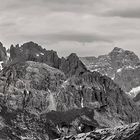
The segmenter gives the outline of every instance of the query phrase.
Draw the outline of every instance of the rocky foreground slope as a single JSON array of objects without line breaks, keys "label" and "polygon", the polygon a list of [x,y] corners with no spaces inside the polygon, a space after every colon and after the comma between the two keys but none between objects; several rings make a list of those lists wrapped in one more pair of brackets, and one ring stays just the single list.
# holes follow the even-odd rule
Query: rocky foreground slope
[{"label": "rocky foreground slope", "polygon": [[134,124],[122,126],[116,127],[112,129],[109,128],[105,129],[100,129],[87,133],[82,133],[78,135],[74,135],[61,138],[58,140],[74,140],[72,139],[77,140],[140,140],[140,124],[138,123],[132,123]]}]

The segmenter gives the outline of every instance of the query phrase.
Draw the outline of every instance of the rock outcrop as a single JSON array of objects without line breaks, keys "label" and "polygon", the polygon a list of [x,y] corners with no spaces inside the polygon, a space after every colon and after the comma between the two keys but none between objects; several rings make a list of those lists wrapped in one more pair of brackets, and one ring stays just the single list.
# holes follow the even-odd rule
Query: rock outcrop
[{"label": "rock outcrop", "polygon": [[49,50],[51,51],[48,51],[37,44],[33,42],[28,42],[20,46],[18,45],[17,44],[14,48],[13,44],[10,48],[10,57],[11,61],[33,61],[43,63],[45,63],[53,67],[57,68],[59,67],[60,59],[55,51]]},{"label": "rock outcrop", "polygon": [[0,61],[2,61],[6,60],[7,55],[6,52],[6,48],[2,45],[4,44],[0,43]]},{"label": "rock outcrop", "polygon": [[87,71],[87,70],[84,64],[80,61],[78,56],[74,53],[70,54],[67,58],[68,59],[62,58],[61,60],[61,64],[59,68],[61,70],[69,77],[71,77],[73,75],[77,75],[86,71]]}]

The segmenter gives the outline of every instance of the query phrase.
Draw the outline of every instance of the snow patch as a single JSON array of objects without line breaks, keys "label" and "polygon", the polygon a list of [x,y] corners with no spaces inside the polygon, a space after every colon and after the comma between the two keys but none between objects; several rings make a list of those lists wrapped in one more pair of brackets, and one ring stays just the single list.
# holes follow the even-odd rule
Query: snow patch
[{"label": "snow patch", "polygon": [[97,69],[93,69],[95,70],[91,70],[91,72],[95,72],[93,71],[99,72],[99,70]]},{"label": "snow patch", "polygon": [[82,96],[81,102],[81,106],[83,109],[84,105],[84,100]]},{"label": "snow patch", "polygon": [[68,80],[66,80],[66,82],[65,80],[61,86],[64,88],[65,88],[68,82]]},{"label": "snow patch", "polygon": [[44,55],[44,53],[39,53],[42,55]]},{"label": "snow patch", "polygon": [[136,68],[140,68],[140,65],[136,66],[134,67]]},{"label": "snow patch", "polygon": [[113,80],[115,79],[115,74],[110,78]]},{"label": "snow patch", "polygon": [[135,68],[131,66],[127,66],[126,69],[135,69]]},{"label": "snow patch", "polygon": [[7,54],[8,58],[10,58],[10,53],[8,51]]},{"label": "snow patch", "polygon": [[122,71],[122,68],[121,68],[117,70],[117,74],[118,73]]},{"label": "snow patch", "polygon": [[133,88],[132,89],[128,94],[131,96],[136,97],[137,94],[140,93],[140,86]]},{"label": "snow patch", "polygon": [[0,70],[4,69],[3,68],[2,66],[3,62],[4,61],[0,61]]}]

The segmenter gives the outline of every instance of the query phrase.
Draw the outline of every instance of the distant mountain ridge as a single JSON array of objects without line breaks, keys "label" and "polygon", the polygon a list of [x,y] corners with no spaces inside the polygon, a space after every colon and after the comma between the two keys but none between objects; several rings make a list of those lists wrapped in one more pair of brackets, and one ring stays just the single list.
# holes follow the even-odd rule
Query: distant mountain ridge
[{"label": "distant mountain ridge", "polygon": [[140,60],[137,55],[133,52],[126,50],[120,49],[122,48],[115,47],[110,53],[106,55],[102,55],[98,57],[97,58],[93,56],[93,58],[91,57],[83,57],[79,59],[87,66],[87,68],[91,71],[97,71],[104,75],[106,75],[110,77],[113,80],[126,92],[130,92],[132,89],[137,87],[140,86],[140,75],[139,71],[140,67]]}]

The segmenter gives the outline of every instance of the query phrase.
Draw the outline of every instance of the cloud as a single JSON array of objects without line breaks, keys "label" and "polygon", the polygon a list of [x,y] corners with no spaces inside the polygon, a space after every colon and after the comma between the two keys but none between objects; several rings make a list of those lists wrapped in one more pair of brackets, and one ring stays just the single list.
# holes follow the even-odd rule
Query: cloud
[{"label": "cloud", "polygon": [[108,52],[112,49],[116,43],[119,47],[126,48],[134,43],[133,50],[139,50],[140,24],[140,9],[140,0],[6,0],[0,3],[0,41],[4,43],[6,47],[12,44],[23,43],[27,41],[33,41],[38,43],[49,49],[53,49],[58,51],[60,55],[65,55],[73,51],[74,51],[80,55],[97,55],[102,54]]},{"label": "cloud", "polygon": [[100,35],[96,34],[89,34],[83,33],[85,34],[81,33],[77,33],[73,32],[71,33],[63,33],[53,34],[47,35],[47,37],[53,39],[53,40],[62,41],[74,41],[83,43],[92,42],[112,42],[110,39],[105,36]]},{"label": "cloud", "polygon": [[107,37],[102,35],[86,33],[70,32],[72,33],[68,32],[60,33],[62,32],[58,33],[56,33],[43,35],[37,36],[36,35],[32,36],[28,36],[28,38],[39,38],[39,37],[43,39],[47,39],[52,41],[52,42],[67,41],[73,41],[81,43],[85,43],[96,42],[113,42]]},{"label": "cloud", "polygon": [[104,14],[105,15],[110,16],[114,17],[112,16],[116,17],[129,18],[140,18],[140,8],[136,9],[137,8],[133,9],[129,9],[117,10],[111,10]]}]

